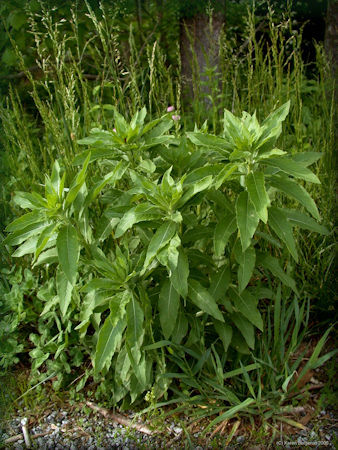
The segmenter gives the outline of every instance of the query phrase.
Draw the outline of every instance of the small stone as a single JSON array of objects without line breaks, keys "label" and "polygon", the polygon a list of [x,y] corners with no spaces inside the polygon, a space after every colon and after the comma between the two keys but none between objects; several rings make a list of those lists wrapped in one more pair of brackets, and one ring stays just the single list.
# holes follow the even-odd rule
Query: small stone
[{"label": "small stone", "polygon": [[245,436],[239,436],[236,438],[236,442],[242,444],[240,443],[244,443],[245,439]]}]

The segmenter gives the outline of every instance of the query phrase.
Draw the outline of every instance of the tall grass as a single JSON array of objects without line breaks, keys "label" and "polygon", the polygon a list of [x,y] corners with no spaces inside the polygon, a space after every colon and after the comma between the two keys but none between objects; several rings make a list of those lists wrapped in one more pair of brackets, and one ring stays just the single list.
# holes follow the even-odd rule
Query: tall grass
[{"label": "tall grass", "polygon": [[[324,221],[333,227],[334,189],[335,174],[332,169],[334,161],[334,91],[323,47],[316,43],[316,60],[311,67],[305,66],[301,52],[302,30],[293,30],[290,18],[286,17],[282,22],[276,24],[272,10],[258,27],[254,12],[248,11],[245,34],[241,37],[224,31],[220,41],[218,68],[207,65],[200,74],[198,65],[193,64],[193,97],[181,97],[184,86],[181,81],[179,42],[172,44],[176,51],[176,65],[169,65],[164,51],[152,36],[144,36],[142,48],[138,48],[132,24],[127,41],[120,39],[121,30],[118,21],[101,7],[100,18],[87,6],[93,30],[86,41],[80,39],[78,18],[74,12],[71,16],[71,31],[65,33],[63,19],[56,20],[50,11],[43,9],[41,16],[30,16],[30,29],[34,36],[38,70],[31,73],[25,66],[23,57],[13,43],[26,76],[19,86],[10,88],[6,99],[0,106],[2,154],[1,158],[6,168],[1,197],[1,215],[4,222],[9,220],[10,212],[7,204],[13,191],[29,189],[32,183],[39,184],[43,182],[43,176],[55,159],[61,159],[71,171],[73,158],[79,151],[77,140],[87,135],[92,127],[114,128],[110,105],[116,105],[122,114],[129,117],[144,104],[152,116],[162,114],[168,105],[175,105],[182,118],[182,127],[201,126],[207,117],[210,132],[219,132],[222,127],[222,112],[225,107],[238,115],[243,110],[251,112],[256,110],[259,118],[265,117],[275,106],[291,99],[291,108],[279,146],[292,153],[307,151],[321,151],[325,155],[317,165],[317,173],[323,185],[313,187],[311,193],[319,207]],[[303,288],[313,298],[322,294],[324,281],[329,279],[333,262],[334,248],[332,236],[324,238],[298,232],[298,239],[303,257],[299,265],[298,276],[302,279]],[[327,300],[331,297],[333,286],[326,284]],[[201,75],[206,88],[200,89]],[[208,33],[213,33],[211,20]],[[26,94],[27,90],[30,94],[30,101]]]}]

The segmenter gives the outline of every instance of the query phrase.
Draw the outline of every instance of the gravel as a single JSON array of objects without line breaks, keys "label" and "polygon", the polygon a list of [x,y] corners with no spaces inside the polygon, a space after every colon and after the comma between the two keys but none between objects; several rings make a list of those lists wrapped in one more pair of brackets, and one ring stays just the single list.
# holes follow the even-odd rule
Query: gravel
[{"label": "gravel", "polygon": [[[163,437],[146,435],[137,431],[128,429],[97,414],[87,414],[81,411],[68,411],[61,409],[56,411],[50,412],[37,423],[33,420],[28,421],[29,434],[32,441],[32,448],[56,450],[72,450],[83,449],[94,450],[115,449],[132,450],[136,449],[185,448],[183,429],[174,422],[166,424],[168,431],[167,435]],[[303,447],[309,445],[313,448],[335,448],[334,444],[338,431],[336,416],[332,410],[321,410],[317,418],[307,425],[307,429],[290,436],[283,437],[283,448]],[[0,428],[0,448],[26,449],[24,439],[20,439],[3,447],[3,441],[11,437],[22,433],[21,422],[27,412],[23,411],[21,417],[16,417],[6,422],[4,430]],[[247,447],[254,448],[245,435],[239,435],[234,438],[231,446],[226,448],[240,448]],[[199,450],[215,447],[203,446],[200,440],[200,433],[194,433],[191,437],[196,445],[192,448]],[[35,438],[33,437],[46,432],[46,435]],[[128,416],[131,420],[134,414],[130,412]],[[325,442],[323,447],[315,444]]]},{"label": "gravel", "polygon": [[[116,448],[126,450],[153,448],[162,448],[161,444],[156,436],[149,436],[134,430],[130,430],[97,415],[92,415],[91,418],[80,412],[79,413],[73,412],[71,416],[64,410],[59,410],[49,414],[40,421],[40,424],[33,426],[28,426],[33,448],[49,449],[54,450],[68,450],[87,449],[89,450],[112,449]],[[17,417],[7,422],[5,431],[0,429],[0,447],[6,439],[22,433],[21,422],[22,417]],[[5,448],[22,449],[26,448],[23,438],[16,441],[16,442],[5,444]],[[46,432],[46,435],[35,438],[33,437]]]}]

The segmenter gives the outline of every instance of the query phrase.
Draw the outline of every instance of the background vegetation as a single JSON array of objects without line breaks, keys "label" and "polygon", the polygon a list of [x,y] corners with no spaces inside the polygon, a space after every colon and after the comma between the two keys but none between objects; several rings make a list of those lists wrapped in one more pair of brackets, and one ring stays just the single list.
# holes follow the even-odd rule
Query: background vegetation
[{"label": "background vegetation", "polygon": [[[267,418],[278,417],[288,398],[288,385],[302,361],[301,342],[312,333],[326,329],[333,323],[335,290],[334,278],[335,154],[334,82],[323,44],[324,25],[315,42],[309,38],[303,10],[323,24],[326,7],[324,2],[299,2],[282,9],[272,2],[268,9],[261,2],[253,11],[251,2],[227,2],[224,27],[220,39],[218,65],[211,61],[201,68],[195,58],[192,35],[191,81],[183,77],[180,44],[182,20],[189,19],[188,11],[198,15],[202,4],[196,3],[196,12],[187,7],[187,2],[137,2],[127,1],[114,2],[113,6],[82,1],[69,11],[69,3],[2,2],[1,13],[3,18],[1,58],[3,66],[0,86],[3,98],[0,109],[1,123],[1,196],[0,200],[1,240],[7,236],[3,228],[22,213],[13,199],[14,191],[43,191],[43,186],[55,160],[61,161],[70,181],[77,173],[72,160],[83,151],[81,140],[89,135],[92,128],[111,130],[116,126],[116,109],[129,121],[143,106],[147,108],[149,121],[164,115],[171,104],[181,119],[175,122],[174,129],[178,136],[194,129],[218,135],[223,131],[223,110],[227,109],[239,117],[244,110],[252,114],[255,110],[260,123],[273,110],[290,100],[290,112],[285,121],[277,146],[300,160],[304,151],[314,156],[312,168],[322,183],[306,186],[318,207],[322,222],[330,232],[325,235],[298,229],[295,234],[299,255],[298,265],[288,259],[287,271],[296,281],[299,291],[298,301],[293,300],[289,289],[278,290],[276,280],[267,278],[265,287],[273,290],[273,298],[261,304],[264,325],[259,343],[249,355],[239,354],[228,364],[214,352],[205,366],[206,350],[202,337],[190,337],[190,344],[202,343],[195,354],[173,353],[162,348],[154,349],[172,368],[167,379],[174,379],[170,386],[175,402],[205,403],[209,406],[207,414],[218,413],[226,403],[230,409],[229,417],[238,411],[237,405],[250,395],[256,401],[241,408],[248,417],[258,414]],[[79,392],[92,377],[89,360],[82,360],[86,349],[79,346],[76,324],[84,319],[75,308],[72,327],[65,330],[54,303],[53,266],[31,266],[30,257],[12,258],[9,245],[1,245],[0,340],[2,351],[1,366],[6,369],[19,362],[32,365],[32,384],[57,376],[54,389],[68,388],[81,375],[75,389]],[[209,24],[206,34],[213,37],[213,14],[219,13],[221,5],[210,3],[204,14],[208,14]],[[102,384],[96,380],[96,395],[103,400],[110,396],[110,380]],[[320,340],[307,369],[316,367],[328,358],[317,359],[326,339]],[[89,177],[96,179],[106,174],[104,166],[89,167]],[[285,207],[293,207],[294,203],[278,193],[277,202]],[[153,407],[157,403],[156,389],[146,397]],[[239,398],[229,398],[228,383]],[[278,250],[271,250],[276,257],[283,254]],[[218,382],[210,383],[211,372]],[[316,152],[323,156],[317,161]],[[158,18],[154,27],[153,16]]]}]

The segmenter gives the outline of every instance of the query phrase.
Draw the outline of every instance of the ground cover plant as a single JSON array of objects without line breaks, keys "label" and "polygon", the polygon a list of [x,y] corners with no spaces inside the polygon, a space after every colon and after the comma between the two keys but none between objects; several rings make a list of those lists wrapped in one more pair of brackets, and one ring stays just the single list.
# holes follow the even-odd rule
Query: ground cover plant
[{"label": "ground cover plant", "polygon": [[[21,360],[31,363],[33,385],[52,379],[54,389],[71,389],[79,393],[89,384],[98,400],[127,408],[149,402],[149,412],[167,404],[183,403],[176,411],[191,407],[197,417],[218,415],[210,427],[239,414],[251,421],[256,416],[268,421],[293,421],[285,417],[291,402],[301,401],[300,389],[307,373],[333,357],[334,351],[320,356],[331,329],[327,327],[304,366],[302,344],[309,331],[309,318],[317,296],[323,311],[332,305],[332,285],[323,282],[323,275],[329,280],[334,251],[332,236],[332,191],[334,178],[328,169],[333,160],[333,94],[322,48],[317,44],[317,78],[308,78],[299,50],[302,36],[290,33],[290,21],[276,25],[271,12],[267,20],[271,46],[257,39],[253,14],[248,15],[246,33],[249,42],[241,54],[233,54],[238,46],[233,36],[223,36],[221,49],[224,59],[218,70],[207,68],[208,91],[200,88],[196,73],[193,100],[182,98],[179,66],[168,66],[158,42],[144,44],[145,61],[138,59],[132,28],[129,35],[129,53],[120,53],[117,25],[103,14],[99,21],[88,5],[88,12],[94,31],[88,43],[76,41],[76,15],[72,16],[70,35],[60,33],[62,25],[46,10],[42,24],[32,16],[31,21],[42,78],[27,70],[18,51],[34,104],[26,108],[15,89],[11,89],[6,103],[1,106],[3,159],[7,177],[3,189],[2,213],[8,226],[2,234],[1,324],[2,368],[7,368]],[[89,54],[96,77],[85,77],[81,65]],[[196,404],[207,406],[196,411]]]}]

